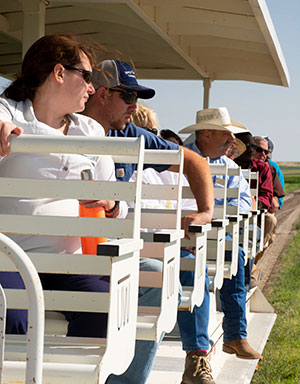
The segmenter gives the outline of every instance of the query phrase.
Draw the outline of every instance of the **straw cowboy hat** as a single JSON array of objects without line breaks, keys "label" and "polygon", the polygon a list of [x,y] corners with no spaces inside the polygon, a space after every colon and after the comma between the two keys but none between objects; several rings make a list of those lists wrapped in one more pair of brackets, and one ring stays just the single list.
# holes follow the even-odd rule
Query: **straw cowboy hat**
[{"label": "straw cowboy hat", "polygon": [[230,119],[229,113],[226,107],[220,107],[218,108],[204,109],[197,112],[196,119],[196,124],[191,125],[179,131],[180,134],[191,133],[200,130],[219,130],[228,131],[234,134],[248,132],[248,129],[244,125],[239,122]]},{"label": "straw cowboy hat", "polygon": [[235,158],[240,156],[245,152],[247,148],[245,144],[240,140],[237,138],[235,138],[233,142],[234,146],[235,146],[236,150]]}]

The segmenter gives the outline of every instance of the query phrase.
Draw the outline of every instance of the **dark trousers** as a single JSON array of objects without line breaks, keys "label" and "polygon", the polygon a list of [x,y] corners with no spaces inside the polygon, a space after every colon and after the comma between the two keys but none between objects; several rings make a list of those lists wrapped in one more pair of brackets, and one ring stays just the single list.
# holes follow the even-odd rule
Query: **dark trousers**
[{"label": "dark trousers", "polygon": [[[39,274],[42,283],[43,289],[48,290],[74,291],[109,292],[109,276],[72,275]],[[106,338],[107,320],[107,313],[101,313],[67,312],[62,312],[69,323],[67,336],[95,337]],[[27,331],[27,310],[20,310],[8,309],[6,321],[6,334],[25,334]],[[3,288],[20,289],[25,289],[24,284],[20,275],[16,272],[0,272],[0,283]]]}]

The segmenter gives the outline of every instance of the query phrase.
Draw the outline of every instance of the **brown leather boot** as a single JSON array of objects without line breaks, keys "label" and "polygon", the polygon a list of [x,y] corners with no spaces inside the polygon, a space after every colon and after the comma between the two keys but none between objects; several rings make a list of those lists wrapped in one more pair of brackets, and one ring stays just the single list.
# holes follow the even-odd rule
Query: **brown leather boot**
[{"label": "brown leather boot", "polygon": [[246,339],[238,339],[240,340],[236,340],[229,342],[224,342],[223,345],[223,351],[230,354],[236,354],[237,357],[243,359],[262,359],[263,357],[256,351],[252,348]]},{"label": "brown leather boot", "polygon": [[191,352],[187,354],[185,362],[185,369],[182,378],[181,384],[216,384],[211,374],[211,368],[206,353],[199,351],[195,352]]}]

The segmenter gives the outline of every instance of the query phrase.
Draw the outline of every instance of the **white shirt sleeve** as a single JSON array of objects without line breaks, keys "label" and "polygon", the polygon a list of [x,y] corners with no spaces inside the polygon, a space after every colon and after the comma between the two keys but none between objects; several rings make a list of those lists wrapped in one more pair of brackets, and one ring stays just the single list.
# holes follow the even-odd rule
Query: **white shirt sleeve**
[{"label": "white shirt sleeve", "polygon": [[8,103],[6,99],[1,97],[0,100],[0,120],[4,122],[12,122],[13,116],[11,111],[11,107],[9,103]]}]

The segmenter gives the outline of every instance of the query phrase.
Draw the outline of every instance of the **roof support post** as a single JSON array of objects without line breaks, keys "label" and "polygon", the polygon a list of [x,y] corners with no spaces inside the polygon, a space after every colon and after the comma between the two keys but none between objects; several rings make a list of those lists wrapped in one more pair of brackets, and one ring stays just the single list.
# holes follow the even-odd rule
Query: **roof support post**
[{"label": "roof support post", "polygon": [[24,17],[23,26],[23,38],[22,56],[23,58],[28,49],[34,42],[45,34],[45,16],[46,0],[23,0],[22,3]]},{"label": "roof support post", "polygon": [[211,85],[211,79],[209,78],[204,78],[203,81],[204,92],[203,101],[203,109],[207,109],[209,106],[209,96]]}]

